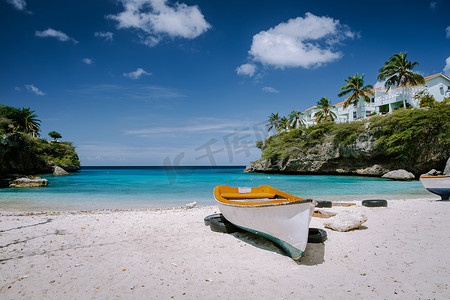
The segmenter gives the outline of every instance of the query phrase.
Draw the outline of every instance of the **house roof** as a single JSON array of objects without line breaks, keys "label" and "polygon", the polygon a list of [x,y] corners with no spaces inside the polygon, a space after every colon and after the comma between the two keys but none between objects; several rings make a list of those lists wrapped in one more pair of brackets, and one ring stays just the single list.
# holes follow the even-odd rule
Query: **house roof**
[{"label": "house roof", "polygon": [[[432,79],[436,77],[441,76],[448,80],[449,82],[450,80],[450,78],[445,75],[446,74],[440,73],[438,73],[436,74],[424,77],[425,82],[426,81]],[[399,88],[403,86],[404,85],[400,85],[394,88]],[[410,85],[409,81],[406,85]]]},{"label": "house roof", "polygon": [[342,105],[346,102],[344,99],[344,101],[337,103],[333,105],[330,106],[332,107],[336,107],[340,105]]},{"label": "house roof", "polygon": [[440,75],[445,77],[450,80],[449,78],[442,73],[439,73],[425,77],[424,78],[425,80],[434,78],[435,77],[440,76]]},{"label": "house roof", "polygon": [[305,111],[312,110],[312,109],[316,109],[317,107],[318,106],[315,106],[311,107],[307,109],[303,110]]}]

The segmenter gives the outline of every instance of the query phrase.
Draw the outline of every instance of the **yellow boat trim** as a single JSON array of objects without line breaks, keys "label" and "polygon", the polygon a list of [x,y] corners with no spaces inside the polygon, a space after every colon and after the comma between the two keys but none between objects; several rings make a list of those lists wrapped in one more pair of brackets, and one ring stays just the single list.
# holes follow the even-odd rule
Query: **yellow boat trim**
[{"label": "yellow boat trim", "polygon": [[[312,199],[306,199],[302,198],[283,192],[272,187],[267,185],[261,185],[258,187],[252,187],[250,192],[239,192],[239,187],[230,187],[226,185],[215,186],[214,195],[217,201],[219,201],[223,203],[242,206],[243,205],[256,206],[260,205],[293,204],[296,202],[312,202]],[[242,201],[247,199],[249,200],[254,199],[254,201]]]},{"label": "yellow boat trim", "polygon": [[434,176],[426,175],[421,175],[420,178],[441,178],[450,177],[450,175],[438,175]]}]

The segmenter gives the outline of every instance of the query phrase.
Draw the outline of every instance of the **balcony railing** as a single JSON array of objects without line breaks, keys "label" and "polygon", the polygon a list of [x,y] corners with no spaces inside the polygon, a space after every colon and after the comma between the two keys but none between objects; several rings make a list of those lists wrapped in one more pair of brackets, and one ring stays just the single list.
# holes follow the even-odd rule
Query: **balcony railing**
[{"label": "balcony railing", "polygon": [[[375,100],[374,104],[375,106],[379,106],[396,102],[403,101],[403,91],[399,90],[395,90],[397,91],[392,91],[388,94],[381,96],[376,97]],[[417,86],[413,87],[408,87],[405,91],[405,100],[416,103],[415,102],[414,98],[418,92],[420,92],[425,90],[428,88],[421,86]]]}]

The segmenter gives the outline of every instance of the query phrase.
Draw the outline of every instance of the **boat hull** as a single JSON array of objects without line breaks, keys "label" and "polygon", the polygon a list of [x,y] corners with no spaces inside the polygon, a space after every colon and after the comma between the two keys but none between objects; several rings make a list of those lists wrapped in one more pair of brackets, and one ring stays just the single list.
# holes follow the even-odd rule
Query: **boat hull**
[{"label": "boat hull", "polygon": [[216,197],[217,202],[220,210],[226,219],[235,225],[243,229],[268,239],[281,247],[289,256],[295,260],[300,259],[306,247],[308,239],[309,226],[315,205],[313,200],[308,200],[304,199],[296,201],[273,203],[267,203],[261,202],[257,205],[248,203],[246,204],[226,203],[221,201],[220,197]]},{"label": "boat hull", "polygon": [[442,200],[449,200],[450,196],[450,175],[427,176],[423,175],[419,178],[425,188],[430,192],[440,196]]}]

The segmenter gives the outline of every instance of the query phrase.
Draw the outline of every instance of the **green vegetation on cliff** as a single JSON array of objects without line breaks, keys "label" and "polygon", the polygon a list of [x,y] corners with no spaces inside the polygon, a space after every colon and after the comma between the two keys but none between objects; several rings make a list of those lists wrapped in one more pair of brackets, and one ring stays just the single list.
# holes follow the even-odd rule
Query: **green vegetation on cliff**
[{"label": "green vegetation on cliff", "polygon": [[62,167],[68,171],[77,171],[80,167],[80,161],[75,151],[75,147],[69,142],[57,142],[56,137],[60,138],[61,134],[51,131],[51,137],[55,139],[52,141],[37,138],[40,133],[40,121],[34,111],[29,108],[15,108],[3,105],[0,105],[0,174],[17,173],[27,174],[51,172],[52,166],[57,165]]},{"label": "green vegetation on cliff", "polygon": [[80,167],[80,163],[74,147],[71,142],[60,142],[48,141],[44,139],[33,139],[31,147],[36,154],[45,159],[45,161],[49,163],[53,163],[64,168]]},{"label": "green vegetation on cliff", "polygon": [[329,149],[336,150],[340,154],[333,154],[334,164],[339,166],[339,160],[348,162],[350,160],[364,159],[385,164],[393,165],[410,170],[415,173],[445,165],[446,160],[450,157],[450,105],[442,105],[427,109],[398,110],[391,114],[384,116],[377,116],[349,123],[341,123],[325,122],[305,128],[293,129],[287,132],[282,132],[270,137],[264,141],[257,142],[257,146],[262,150],[262,158],[256,162],[268,161],[272,166],[276,165],[281,171],[288,161],[297,160],[306,157],[313,157],[317,153],[330,145]]},{"label": "green vegetation on cliff", "polygon": [[425,110],[418,109],[408,110],[398,110],[394,114],[383,117],[373,117],[369,129],[374,133],[377,140],[377,146],[379,150],[387,155],[398,159],[402,159],[413,162],[421,155],[425,155],[424,150],[436,152],[440,152],[445,160],[450,156],[450,105],[445,105]]}]

